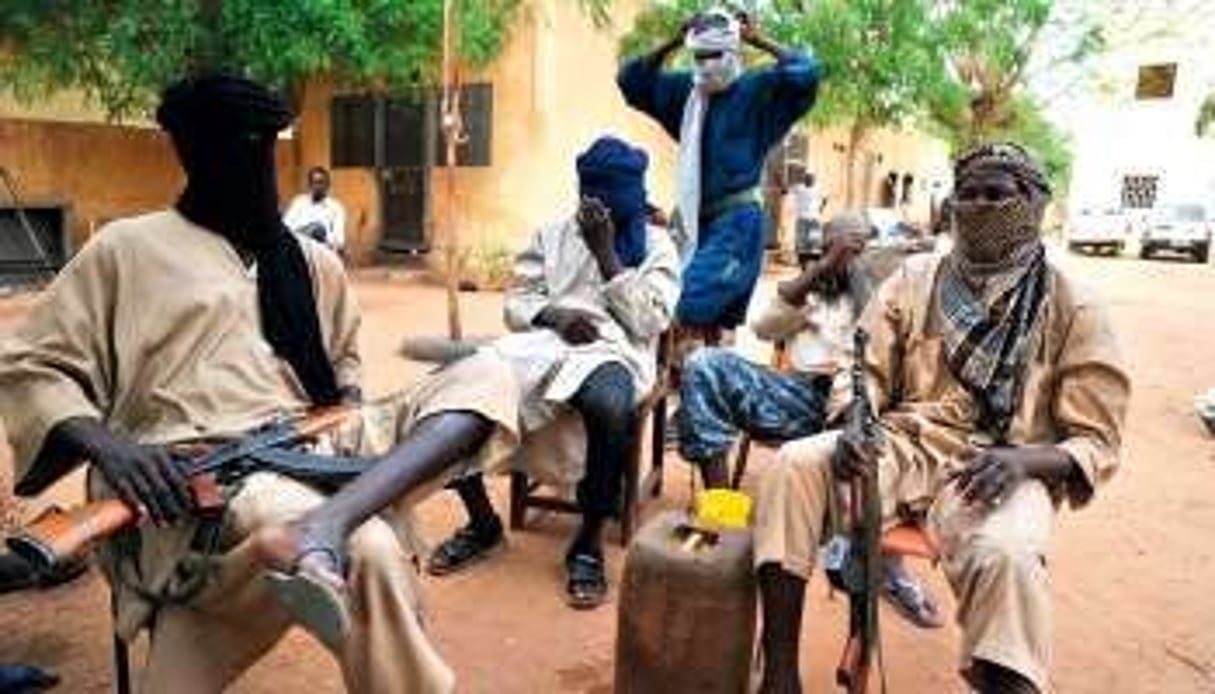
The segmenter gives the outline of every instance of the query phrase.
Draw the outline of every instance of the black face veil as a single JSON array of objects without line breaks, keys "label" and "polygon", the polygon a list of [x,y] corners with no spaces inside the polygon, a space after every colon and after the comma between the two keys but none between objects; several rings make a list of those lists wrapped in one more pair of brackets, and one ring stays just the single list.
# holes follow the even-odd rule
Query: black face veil
[{"label": "black face veil", "polygon": [[336,404],[341,398],[332,364],[324,346],[309,267],[299,243],[283,225],[278,208],[275,157],[276,134],[290,123],[293,115],[281,98],[266,88],[244,78],[219,72],[189,77],[166,88],[156,118],[171,137],[187,176],[187,183],[176,207],[187,219],[224,237],[239,250],[255,258],[262,332],[277,354],[289,363],[315,405]]}]

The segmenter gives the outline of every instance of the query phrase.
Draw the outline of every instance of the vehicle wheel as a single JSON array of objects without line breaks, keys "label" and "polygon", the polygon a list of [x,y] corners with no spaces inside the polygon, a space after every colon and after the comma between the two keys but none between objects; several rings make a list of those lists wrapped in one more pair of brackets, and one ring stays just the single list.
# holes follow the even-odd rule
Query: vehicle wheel
[{"label": "vehicle wheel", "polygon": [[1116,257],[1121,256],[1124,250],[1124,244],[1120,242],[1111,245],[1112,255]]},{"label": "vehicle wheel", "polygon": [[1140,250],[1139,255],[1141,259],[1149,259],[1152,255],[1154,251],[1154,247],[1151,245],[1146,243],[1141,246]]},{"label": "vehicle wheel", "polygon": [[1193,256],[1198,263],[1205,264],[1209,261],[1210,253],[1210,242],[1208,242],[1196,245],[1193,251]]}]

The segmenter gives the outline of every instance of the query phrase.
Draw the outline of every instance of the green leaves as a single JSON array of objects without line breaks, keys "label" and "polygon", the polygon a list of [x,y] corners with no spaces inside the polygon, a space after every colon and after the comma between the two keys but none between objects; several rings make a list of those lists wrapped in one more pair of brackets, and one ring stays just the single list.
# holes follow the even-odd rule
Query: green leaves
[{"label": "green leaves", "polygon": [[[221,64],[289,90],[315,74],[331,74],[344,83],[386,87],[410,85],[439,78],[442,48],[443,0],[135,0],[5,0],[0,5],[0,84],[27,101],[61,88],[79,88],[116,120],[146,112],[161,87],[193,66]],[[460,60],[474,69],[488,66],[503,50],[520,15],[523,0],[454,0]],[[594,21],[607,21],[610,0],[578,0]],[[208,8],[217,16],[209,22]]]}]

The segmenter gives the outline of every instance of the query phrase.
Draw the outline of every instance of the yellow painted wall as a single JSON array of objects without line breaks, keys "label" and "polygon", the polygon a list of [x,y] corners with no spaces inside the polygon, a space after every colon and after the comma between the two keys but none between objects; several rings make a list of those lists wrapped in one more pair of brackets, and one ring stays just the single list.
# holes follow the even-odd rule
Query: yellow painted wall
[{"label": "yellow painted wall", "polygon": [[[648,150],[652,156],[648,182],[653,202],[665,207],[673,202],[675,147],[669,138],[645,117],[628,108],[615,85],[617,33],[631,25],[634,3],[619,3],[612,30],[596,30],[574,4],[565,0],[538,0],[529,4],[526,21],[519,27],[509,47],[487,77],[494,83],[493,167],[460,169],[455,173],[456,219],[464,242],[474,244],[490,239],[518,246],[536,226],[572,210],[576,202],[575,157],[598,136],[610,132]],[[435,172],[434,213],[440,227],[450,206],[445,199],[444,171]]]}]

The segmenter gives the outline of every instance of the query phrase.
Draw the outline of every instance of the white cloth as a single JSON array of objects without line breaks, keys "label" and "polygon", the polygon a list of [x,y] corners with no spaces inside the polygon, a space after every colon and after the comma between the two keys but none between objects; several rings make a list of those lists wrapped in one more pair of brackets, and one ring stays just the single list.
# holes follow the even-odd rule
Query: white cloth
[{"label": "white cloth", "polygon": [[[511,362],[522,394],[519,413],[524,439],[516,466],[546,482],[568,487],[582,477],[586,438],[580,417],[564,405],[597,367],[610,362],[622,363],[632,375],[638,398],[644,397],[656,381],[655,360],[658,339],[670,324],[679,292],[679,257],[667,231],[654,226],[647,229],[647,255],[639,267],[626,269],[606,283],[572,216],[566,221],[540,228],[529,246],[516,259],[514,284],[505,297],[505,320],[513,333],[497,339],[489,346]],[[576,308],[593,314],[601,340],[582,346],[567,345],[553,330],[536,328],[532,321],[546,307]]]},{"label": "white cloth", "polygon": [[764,312],[754,320],[751,327],[759,338],[770,341],[783,341],[787,343],[791,367],[797,372],[833,375],[851,364],[851,337],[858,317],[849,296],[843,295],[829,299],[810,294],[803,306],[793,306],[776,295]]},{"label": "white cloth", "polygon": [[724,10],[713,10],[709,12],[724,14],[728,19],[727,27],[714,27],[689,31],[685,39],[685,47],[692,51],[719,51],[723,54],[717,59],[694,61],[693,86],[686,103],[681,122],[677,171],[677,207],[679,222],[676,226],[680,256],[685,266],[694,255],[698,242],[701,197],[702,151],[703,128],[712,94],[726,88],[742,71],[740,54],[741,42],[741,29],[737,19]]},{"label": "white cloth", "polygon": [[[646,259],[636,268],[628,268],[606,283],[572,216],[564,221],[540,228],[529,246],[516,257],[514,285],[506,293],[504,308],[506,324],[513,333],[495,340],[491,346],[513,363],[524,395],[520,415],[524,429],[532,432],[554,418],[554,406],[569,400],[596,367],[612,361],[621,363],[632,373],[640,398],[656,379],[654,357],[658,337],[669,325],[679,291],[678,257],[668,234],[658,227],[648,227]],[[538,329],[532,322],[547,307],[578,309],[592,314],[601,338],[591,344],[571,346],[551,329]]]},{"label": "white cloth", "polygon": [[822,196],[817,186],[810,186],[798,181],[790,188],[793,197],[796,216],[797,220],[818,220],[822,207]]},{"label": "white cloth", "polygon": [[324,238],[322,242],[335,251],[341,251],[345,245],[345,225],[346,215],[343,205],[330,195],[317,202],[308,194],[300,194],[293,199],[284,215],[284,222],[288,228],[297,233],[304,233],[310,226],[319,225],[324,231]]}]

